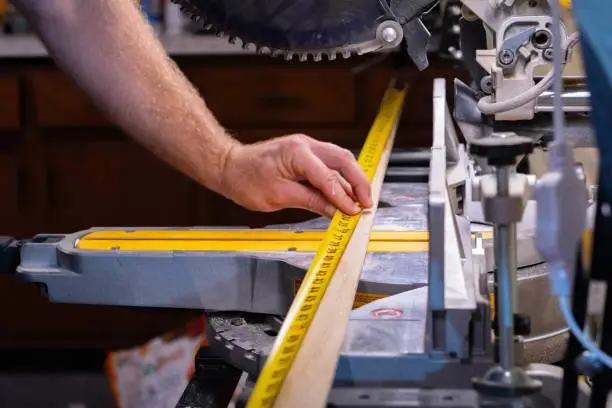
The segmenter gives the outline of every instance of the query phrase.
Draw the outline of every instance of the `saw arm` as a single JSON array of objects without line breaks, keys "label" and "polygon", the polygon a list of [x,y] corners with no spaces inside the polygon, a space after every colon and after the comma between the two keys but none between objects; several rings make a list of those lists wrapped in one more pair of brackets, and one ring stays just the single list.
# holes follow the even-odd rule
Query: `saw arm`
[{"label": "saw arm", "polygon": [[[533,119],[536,113],[547,109],[548,90],[552,76],[546,75],[540,82],[536,80],[550,63],[552,54],[551,18],[549,0],[462,0],[455,2],[432,0],[173,0],[206,30],[228,38],[233,43],[242,42],[244,48],[255,48],[259,53],[303,61],[312,60],[317,61],[390,50],[402,49],[421,71],[428,67],[427,51],[431,36],[422,19],[439,4],[442,13],[448,8],[456,15],[461,15],[460,24],[442,29],[448,31],[461,30],[461,59],[472,75],[472,87],[478,95],[477,111],[498,121],[521,121]],[[562,41],[569,62],[569,51],[578,40],[563,24]]]},{"label": "saw arm", "polygon": [[419,69],[425,69],[428,64],[426,52],[430,34],[419,18],[436,4],[439,0],[172,0],[183,7],[184,11],[201,24],[203,28],[229,38],[231,42],[241,41],[244,47],[255,47],[259,53],[305,61],[311,58],[317,62],[325,57],[332,60],[338,56],[347,57],[403,46]]}]

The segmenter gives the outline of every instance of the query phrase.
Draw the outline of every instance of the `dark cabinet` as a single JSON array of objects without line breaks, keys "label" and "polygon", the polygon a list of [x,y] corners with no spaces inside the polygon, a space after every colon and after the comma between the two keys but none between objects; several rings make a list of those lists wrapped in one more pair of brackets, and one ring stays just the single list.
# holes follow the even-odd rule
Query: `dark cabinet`
[{"label": "dark cabinet", "polygon": [[266,66],[261,64],[252,66],[236,66],[190,67],[184,69],[185,74],[205,98],[207,104],[221,122],[229,127],[260,126],[285,126],[289,124],[351,124],[355,119],[355,89],[354,78],[347,67],[327,67],[311,68],[295,66]]},{"label": "dark cabinet", "polygon": [[96,226],[149,226],[194,225],[194,194],[195,184],[189,179],[160,161],[130,141],[63,141],[59,140],[46,143],[46,177],[48,196],[48,207],[49,227],[54,232],[69,232]]},{"label": "dark cabinet", "polygon": [[19,129],[21,120],[20,104],[21,100],[19,90],[19,77],[16,75],[0,75],[0,131],[15,131]]}]

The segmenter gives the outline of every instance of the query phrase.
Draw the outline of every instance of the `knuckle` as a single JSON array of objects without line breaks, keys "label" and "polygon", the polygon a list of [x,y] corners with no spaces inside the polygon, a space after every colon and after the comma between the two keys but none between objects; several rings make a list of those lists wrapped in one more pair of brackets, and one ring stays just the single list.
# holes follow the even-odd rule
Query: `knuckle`
[{"label": "knuckle", "polygon": [[341,183],[339,173],[336,171],[328,171],[326,175],[325,176],[325,181],[330,184],[338,182],[339,183]]},{"label": "knuckle", "polygon": [[298,135],[293,135],[288,137],[282,145],[281,150],[281,155],[287,163],[293,163],[295,159],[299,157],[304,151],[308,149],[308,144]]},{"label": "knuckle", "polygon": [[354,161],[355,159],[354,153],[347,149],[342,149],[342,154],[345,159],[349,161]]},{"label": "knuckle", "polygon": [[287,146],[291,148],[297,149],[305,147],[308,143],[307,136],[306,136],[302,134],[293,134],[295,135],[288,136],[287,139]]}]

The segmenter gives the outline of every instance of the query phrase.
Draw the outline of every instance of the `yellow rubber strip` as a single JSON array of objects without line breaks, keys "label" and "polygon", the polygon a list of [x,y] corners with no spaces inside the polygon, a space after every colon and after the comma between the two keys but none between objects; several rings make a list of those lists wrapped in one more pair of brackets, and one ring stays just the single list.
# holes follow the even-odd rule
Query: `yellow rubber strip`
[{"label": "yellow rubber strip", "polygon": [[[285,252],[289,251],[302,252],[315,252],[325,237],[325,231],[288,231],[264,230],[178,230],[101,230],[88,234],[77,241],[75,248],[86,251],[111,251],[202,251]],[[369,252],[418,252],[427,251],[429,235],[427,232],[413,231],[373,231],[370,238]],[[487,239],[492,238],[492,233],[483,233],[483,238]]]},{"label": "yellow rubber strip", "polygon": [[[143,252],[166,251],[204,251],[255,252],[316,252],[321,244],[321,240],[313,241],[250,241],[244,240],[240,241],[172,240],[120,240],[116,241],[100,240],[88,240],[79,242],[78,248],[83,250],[92,251],[139,251]],[[370,241],[368,249],[369,252],[424,252],[428,251],[429,242],[423,241]]]},{"label": "yellow rubber strip", "polygon": [[[255,241],[320,241],[324,238],[326,231],[253,230],[182,230],[101,230],[90,233],[81,238],[80,242],[92,240],[177,240],[202,240]],[[371,240],[380,241],[422,241],[427,242],[429,238],[429,233],[425,231],[372,231]]]}]

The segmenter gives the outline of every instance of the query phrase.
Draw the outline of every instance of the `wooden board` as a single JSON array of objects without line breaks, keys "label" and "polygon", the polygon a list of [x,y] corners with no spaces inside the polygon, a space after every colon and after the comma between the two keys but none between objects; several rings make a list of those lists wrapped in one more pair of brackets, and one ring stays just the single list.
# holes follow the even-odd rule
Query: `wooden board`
[{"label": "wooden board", "polygon": [[367,250],[370,235],[390,154],[394,141],[397,127],[396,123],[389,137],[372,183],[372,195],[374,207],[363,213],[335,273],[332,278],[302,345],[290,370],[274,406],[280,408],[322,408],[326,406],[328,394],[334,380],[339,354],[343,344],[348,323]]}]

